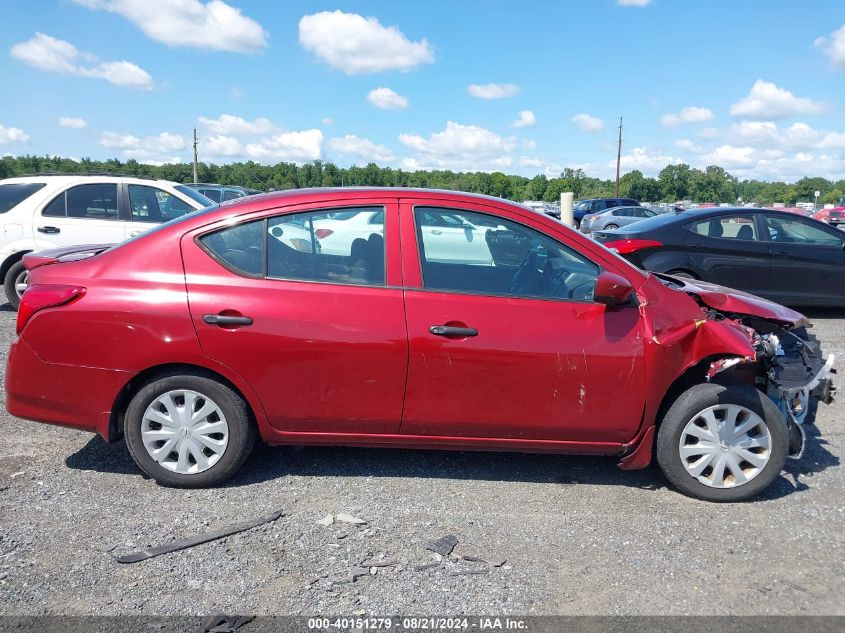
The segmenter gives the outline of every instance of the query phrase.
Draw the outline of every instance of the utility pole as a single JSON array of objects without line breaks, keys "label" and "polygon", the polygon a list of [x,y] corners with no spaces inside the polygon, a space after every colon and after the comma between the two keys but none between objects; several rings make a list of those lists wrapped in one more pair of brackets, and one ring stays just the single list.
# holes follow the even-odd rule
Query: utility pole
[{"label": "utility pole", "polygon": [[[198,168],[197,147],[198,143],[197,138],[196,127],[193,130],[193,182],[196,183],[198,182]],[[617,179],[618,181],[618,174]]]},{"label": "utility pole", "polygon": [[619,132],[618,135],[618,150],[617,154],[616,175],[615,192],[614,196],[619,197],[620,175],[621,152],[622,142],[622,118],[620,115],[620,122],[618,128]]}]

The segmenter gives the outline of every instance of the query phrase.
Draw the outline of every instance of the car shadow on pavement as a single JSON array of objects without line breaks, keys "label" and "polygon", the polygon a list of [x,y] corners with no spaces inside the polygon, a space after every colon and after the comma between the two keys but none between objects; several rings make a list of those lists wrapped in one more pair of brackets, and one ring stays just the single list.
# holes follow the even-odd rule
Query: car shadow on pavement
[{"label": "car shadow on pavement", "polygon": [[[343,477],[427,478],[574,485],[578,484],[620,486],[649,490],[667,488],[668,484],[655,463],[642,470],[620,471],[613,457],[606,457],[494,452],[417,450],[408,449],[335,447],[273,447],[259,443],[247,463],[224,487],[236,488],[290,476]],[[827,443],[815,426],[808,426],[805,452],[800,460],[789,460],[783,473],[757,500],[773,500],[809,489],[814,475],[840,463],[839,458],[826,449]],[[137,476],[141,475],[122,441],[111,445],[95,436],[79,450],[66,458],[65,464],[68,468]]]}]

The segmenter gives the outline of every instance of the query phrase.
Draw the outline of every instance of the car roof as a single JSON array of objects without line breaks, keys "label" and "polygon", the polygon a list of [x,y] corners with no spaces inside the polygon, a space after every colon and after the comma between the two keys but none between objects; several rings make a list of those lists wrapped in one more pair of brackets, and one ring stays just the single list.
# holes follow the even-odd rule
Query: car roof
[{"label": "car roof", "polygon": [[142,184],[158,183],[160,184],[175,185],[180,184],[175,182],[141,176],[127,176],[103,174],[65,174],[59,175],[47,173],[45,174],[33,174],[8,178],[0,180],[0,184],[47,183],[60,186],[80,182],[88,182],[92,183],[103,182],[136,182]]}]

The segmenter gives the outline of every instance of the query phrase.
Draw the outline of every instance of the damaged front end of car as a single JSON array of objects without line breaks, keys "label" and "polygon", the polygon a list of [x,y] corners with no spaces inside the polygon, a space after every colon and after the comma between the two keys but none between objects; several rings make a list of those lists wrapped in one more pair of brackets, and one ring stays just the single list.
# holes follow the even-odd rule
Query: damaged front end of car
[{"label": "damaged front end of car", "polygon": [[708,381],[718,381],[736,372],[746,380],[751,381],[774,402],[783,415],[789,432],[789,456],[796,459],[802,456],[805,443],[804,425],[814,423],[818,403],[831,404],[836,394],[832,378],[835,373],[833,354],[824,355],[818,340],[807,331],[810,325],[802,315],[787,308],[751,295],[701,282],[660,275],[661,281],[684,292],[698,304],[708,321],[722,322],[745,329],[755,353],[720,358],[709,363],[704,378]]}]

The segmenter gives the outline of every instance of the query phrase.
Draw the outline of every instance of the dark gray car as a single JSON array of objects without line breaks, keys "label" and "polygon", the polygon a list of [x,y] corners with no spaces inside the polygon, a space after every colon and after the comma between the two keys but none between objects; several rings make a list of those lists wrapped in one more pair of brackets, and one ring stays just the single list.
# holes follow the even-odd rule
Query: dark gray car
[{"label": "dark gray car", "polygon": [[608,209],[599,213],[585,215],[580,224],[580,232],[589,234],[594,231],[616,229],[622,226],[626,226],[643,219],[655,216],[657,213],[648,208],[640,206],[623,206]]}]

